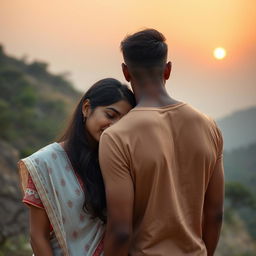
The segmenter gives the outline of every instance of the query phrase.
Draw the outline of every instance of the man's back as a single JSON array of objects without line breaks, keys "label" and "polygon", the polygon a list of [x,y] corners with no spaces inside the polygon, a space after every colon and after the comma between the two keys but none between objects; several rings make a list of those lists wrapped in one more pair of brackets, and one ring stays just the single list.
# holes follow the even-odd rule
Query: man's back
[{"label": "man's back", "polygon": [[106,159],[101,155],[101,164],[105,166],[103,172],[104,179],[114,181],[116,173],[109,158],[114,157],[113,161],[119,161],[121,182],[132,182],[134,191],[133,228],[133,237],[130,255],[134,256],[145,255],[150,256],[185,255],[208,255],[202,237],[202,224],[204,199],[206,190],[211,176],[216,166],[222,171],[222,137],[213,121],[184,103],[179,103],[161,108],[147,107],[148,108],[138,107],[134,109],[115,125],[107,130],[103,135],[111,151],[120,153],[107,155]]}]

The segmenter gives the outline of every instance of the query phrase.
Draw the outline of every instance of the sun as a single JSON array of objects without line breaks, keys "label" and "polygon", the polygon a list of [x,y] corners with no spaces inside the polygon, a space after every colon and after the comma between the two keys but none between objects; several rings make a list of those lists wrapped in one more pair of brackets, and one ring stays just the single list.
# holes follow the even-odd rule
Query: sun
[{"label": "sun", "polygon": [[220,60],[225,58],[226,56],[226,50],[224,48],[220,47],[216,48],[215,47],[213,54],[216,59]]}]

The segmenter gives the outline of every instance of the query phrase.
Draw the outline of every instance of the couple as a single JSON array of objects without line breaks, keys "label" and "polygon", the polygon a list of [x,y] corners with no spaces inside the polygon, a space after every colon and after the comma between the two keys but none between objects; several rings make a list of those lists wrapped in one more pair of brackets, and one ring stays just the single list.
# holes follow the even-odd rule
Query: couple
[{"label": "couple", "polygon": [[218,241],[222,221],[223,209],[224,186],[222,158],[222,136],[214,121],[186,104],[173,99],[166,93],[165,84],[171,73],[171,63],[167,61],[167,47],[164,36],[154,29],[147,29],[126,37],[121,44],[124,61],[122,67],[125,78],[130,83],[135,95],[124,85],[114,79],[103,79],[94,84],[85,94],[76,108],[73,118],[67,130],[59,141],[49,145],[19,162],[22,184],[24,192],[23,202],[30,206],[30,231],[32,248],[36,256],[69,256],[95,255],[116,256],[176,256],[187,255],[200,256],[213,255]]}]

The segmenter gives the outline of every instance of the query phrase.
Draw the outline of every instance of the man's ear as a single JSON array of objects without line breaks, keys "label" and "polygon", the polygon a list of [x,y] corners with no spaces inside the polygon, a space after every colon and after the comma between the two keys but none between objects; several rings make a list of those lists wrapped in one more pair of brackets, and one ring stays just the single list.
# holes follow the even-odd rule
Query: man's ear
[{"label": "man's ear", "polygon": [[167,80],[169,79],[171,72],[172,67],[172,63],[171,62],[167,62],[169,63],[166,63],[164,73],[164,79]]},{"label": "man's ear", "polygon": [[90,103],[89,99],[85,99],[87,100],[84,100],[82,107],[82,109],[83,117],[85,118],[89,117],[89,116],[91,112]]},{"label": "man's ear", "polygon": [[128,68],[126,64],[122,63],[122,68],[123,74],[127,82],[130,82],[131,78]]}]

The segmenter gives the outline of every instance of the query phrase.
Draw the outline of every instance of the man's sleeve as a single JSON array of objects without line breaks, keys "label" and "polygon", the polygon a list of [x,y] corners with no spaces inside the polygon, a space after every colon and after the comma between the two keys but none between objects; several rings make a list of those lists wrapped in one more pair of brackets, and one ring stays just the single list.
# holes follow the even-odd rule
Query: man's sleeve
[{"label": "man's sleeve", "polygon": [[[99,157],[100,165],[105,185],[106,194],[107,198],[108,214],[109,216],[109,210],[114,210],[119,207],[119,214],[122,206],[125,212],[129,214],[132,210],[133,204],[133,195],[134,191],[133,187],[133,183],[130,171],[128,157],[122,148],[111,136],[104,132],[100,141],[99,153]],[[113,206],[113,209],[110,207]]]},{"label": "man's sleeve", "polygon": [[121,146],[116,143],[111,136],[105,133],[101,137],[99,151],[99,159],[105,186],[107,206],[107,223],[106,232],[104,240],[104,251],[106,256],[111,255],[128,255],[129,245],[132,233],[134,190],[133,183],[130,172],[127,156]]},{"label": "man's sleeve", "polygon": [[223,214],[224,187],[224,180],[223,157],[223,142],[222,135],[218,127],[215,124],[216,128],[216,143],[217,147],[215,167],[213,169],[212,174],[209,181],[205,195],[204,206],[204,210],[203,227],[202,232],[203,240],[207,249],[207,255],[213,255],[217,245],[219,239],[222,222]]},{"label": "man's sleeve", "polygon": [[130,173],[129,165],[127,157],[124,151],[124,150],[121,149],[121,145],[117,145],[117,144],[111,136],[106,133],[104,133],[101,138],[100,142],[99,151],[99,157],[100,165],[102,173],[103,176],[107,186],[111,185],[115,186],[122,183],[131,183],[132,181]]},{"label": "man's sleeve", "polygon": [[217,160],[222,159],[223,159],[223,138],[221,130],[219,129],[217,125],[216,126],[217,133],[218,149],[218,153]]}]

